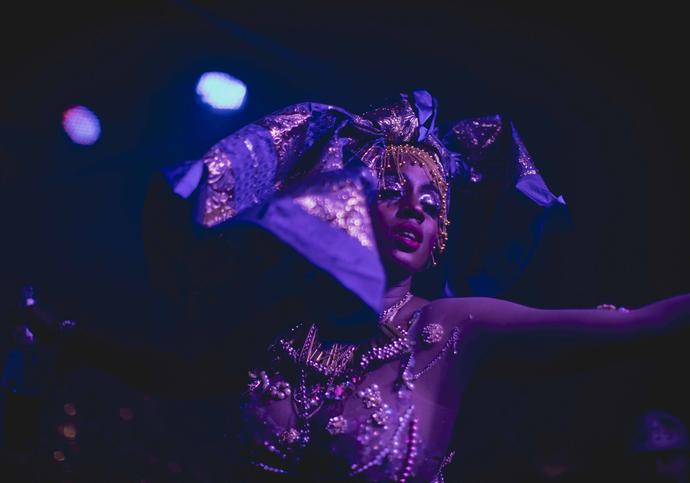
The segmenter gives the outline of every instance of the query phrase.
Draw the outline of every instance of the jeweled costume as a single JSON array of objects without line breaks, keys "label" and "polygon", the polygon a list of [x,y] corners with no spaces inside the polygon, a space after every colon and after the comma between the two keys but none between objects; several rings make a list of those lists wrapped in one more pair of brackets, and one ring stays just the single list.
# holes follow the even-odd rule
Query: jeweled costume
[{"label": "jeweled costume", "polygon": [[[252,257],[251,248],[224,243],[237,235],[237,227],[256,229],[277,240],[304,263],[334,282],[323,293],[333,301],[333,314],[305,320],[292,326],[275,322],[271,345],[236,371],[248,374],[241,408],[242,438],[251,477],[329,481],[350,478],[363,481],[443,481],[442,468],[448,463],[454,416],[443,416],[460,399],[463,383],[444,384],[443,378],[453,378],[450,361],[462,348],[462,333],[458,327],[444,327],[415,313],[408,321],[391,323],[408,296],[380,315],[385,276],[376,249],[369,209],[386,172],[400,170],[401,159],[412,159],[424,168],[443,199],[435,258],[447,248],[450,186],[475,186],[487,180],[503,189],[509,186],[542,208],[564,203],[552,195],[538,173],[512,124],[496,116],[454,122],[442,137],[436,126],[436,101],[425,91],[416,91],[359,116],[333,106],[310,103],[294,105],[264,118],[219,141],[204,158],[167,170],[166,177],[176,195],[189,201],[194,219],[205,240],[211,240],[210,265],[220,258]],[[195,274],[197,291],[208,291],[205,271],[191,265],[182,275]],[[418,385],[447,391],[431,401],[426,392],[416,393]],[[267,297],[276,292],[277,286],[266,288]],[[170,254],[162,251],[159,260],[169,259]],[[435,419],[435,431],[425,421]],[[302,280],[294,280],[295,286],[304,288]],[[248,284],[252,291],[261,286]]]}]

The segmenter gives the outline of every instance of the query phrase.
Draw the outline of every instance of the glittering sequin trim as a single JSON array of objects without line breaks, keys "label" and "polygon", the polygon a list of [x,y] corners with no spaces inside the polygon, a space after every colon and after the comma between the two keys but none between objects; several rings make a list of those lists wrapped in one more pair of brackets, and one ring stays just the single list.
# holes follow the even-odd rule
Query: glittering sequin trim
[{"label": "glittering sequin trim", "polygon": [[350,178],[329,181],[319,187],[318,190],[314,189],[294,198],[294,202],[310,214],[317,217],[342,230],[357,240],[361,245],[370,249],[375,249],[375,242],[373,238],[373,229],[363,188],[356,180]]}]

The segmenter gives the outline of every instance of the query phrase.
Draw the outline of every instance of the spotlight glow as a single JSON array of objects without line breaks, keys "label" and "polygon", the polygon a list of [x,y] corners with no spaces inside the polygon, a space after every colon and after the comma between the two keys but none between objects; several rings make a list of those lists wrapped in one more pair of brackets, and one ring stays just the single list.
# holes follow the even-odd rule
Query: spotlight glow
[{"label": "spotlight glow", "polygon": [[101,130],[100,122],[96,114],[89,109],[83,106],[73,106],[63,112],[62,119],[62,124],[63,128],[69,137],[74,143],[82,145],[92,145],[100,138]]},{"label": "spotlight glow", "polygon": [[196,92],[205,103],[216,109],[227,110],[238,110],[244,103],[247,91],[246,85],[241,81],[226,73],[220,72],[207,72],[200,77],[196,88]]}]

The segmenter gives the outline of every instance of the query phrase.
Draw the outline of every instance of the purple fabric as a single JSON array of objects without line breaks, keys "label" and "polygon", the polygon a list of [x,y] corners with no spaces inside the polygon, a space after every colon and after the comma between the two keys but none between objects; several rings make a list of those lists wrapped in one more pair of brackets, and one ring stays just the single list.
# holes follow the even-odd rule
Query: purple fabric
[{"label": "purple fabric", "polygon": [[[166,170],[165,174],[174,193],[196,204],[197,223],[208,228],[234,217],[250,208],[264,204],[272,215],[254,221],[272,232],[320,268],[332,274],[348,289],[354,291],[372,308],[379,307],[383,281],[375,253],[353,241],[354,245],[344,257],[332,251],[342,249],[342,243],[321,243],[330,236],[322,220],[308,221],[310,215],[287,206],[285,189],[313,181],[319,173],[344,171],[351,164],[373,167],[388,143],[413,143],[436,151],[449,178],[458,177],[453,189],[463,189],[464,183],[499,185],[518,192],[542,208],[564,203],[563,198],[554,196],[544,182],[512,123],[497,115],[456,121],[441,136],[436,125],[437,101],[427,91],[418,90],[400,96],[394,101],[357,116],[336,106],[314,103],[303,103],[287,107],[243,128],[220,141],[200,160],[187,162]],[[316,227],[310,243],[302,225]],[[352,270],[351,262],[371,264],[371,268]],[[301,221],[290,223],[289,216],[293,216]],[[351,263],[340,263],[348,258]]]},{"label": "purple fabric", "polygon": [[[358,295],[361,300],[378,313],[382,310],[381,304],[385,285],[385,274],[376,251],[364,248],[359,241],[341,230],[336,229],[329,223],[309,214],[293,201],[291,195],[279,195],[259,209],[250,210],[238,216],[238,220],[255,224],[272,233],[295,250],[311,263],[330,274],[348,290]],[[338,176],[355,176],[357,174],[343,170]]]},{"label": "purple fabric", "polygon": [[417,142],[423,142],[429,132],[433,133],[435,130],[435,124],[437,112],[437,101],[426,91],[414,91],[413,94],[414,102],[419,120],[420,127]]},{"label": "purple fabric", "polygon": [[565,201],[562,196],[555,197],[547,187],[541,175],[537,174],[533,174],[520,177],[517,181],[515,186],[518,191],[522,193],[538,205],[544,207],[549,207],[556,203],[565,205]]}]

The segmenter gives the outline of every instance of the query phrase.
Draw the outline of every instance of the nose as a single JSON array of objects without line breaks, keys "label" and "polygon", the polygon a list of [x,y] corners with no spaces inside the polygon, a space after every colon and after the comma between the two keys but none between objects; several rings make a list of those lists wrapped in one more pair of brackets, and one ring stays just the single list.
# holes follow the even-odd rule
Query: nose
[{"label": "nose", "polygon": [[414,192],[408,192],[400,201],[397,216],[401,218],[416,220],[421,225],[425,219],[425,215],[418,197]]}]

